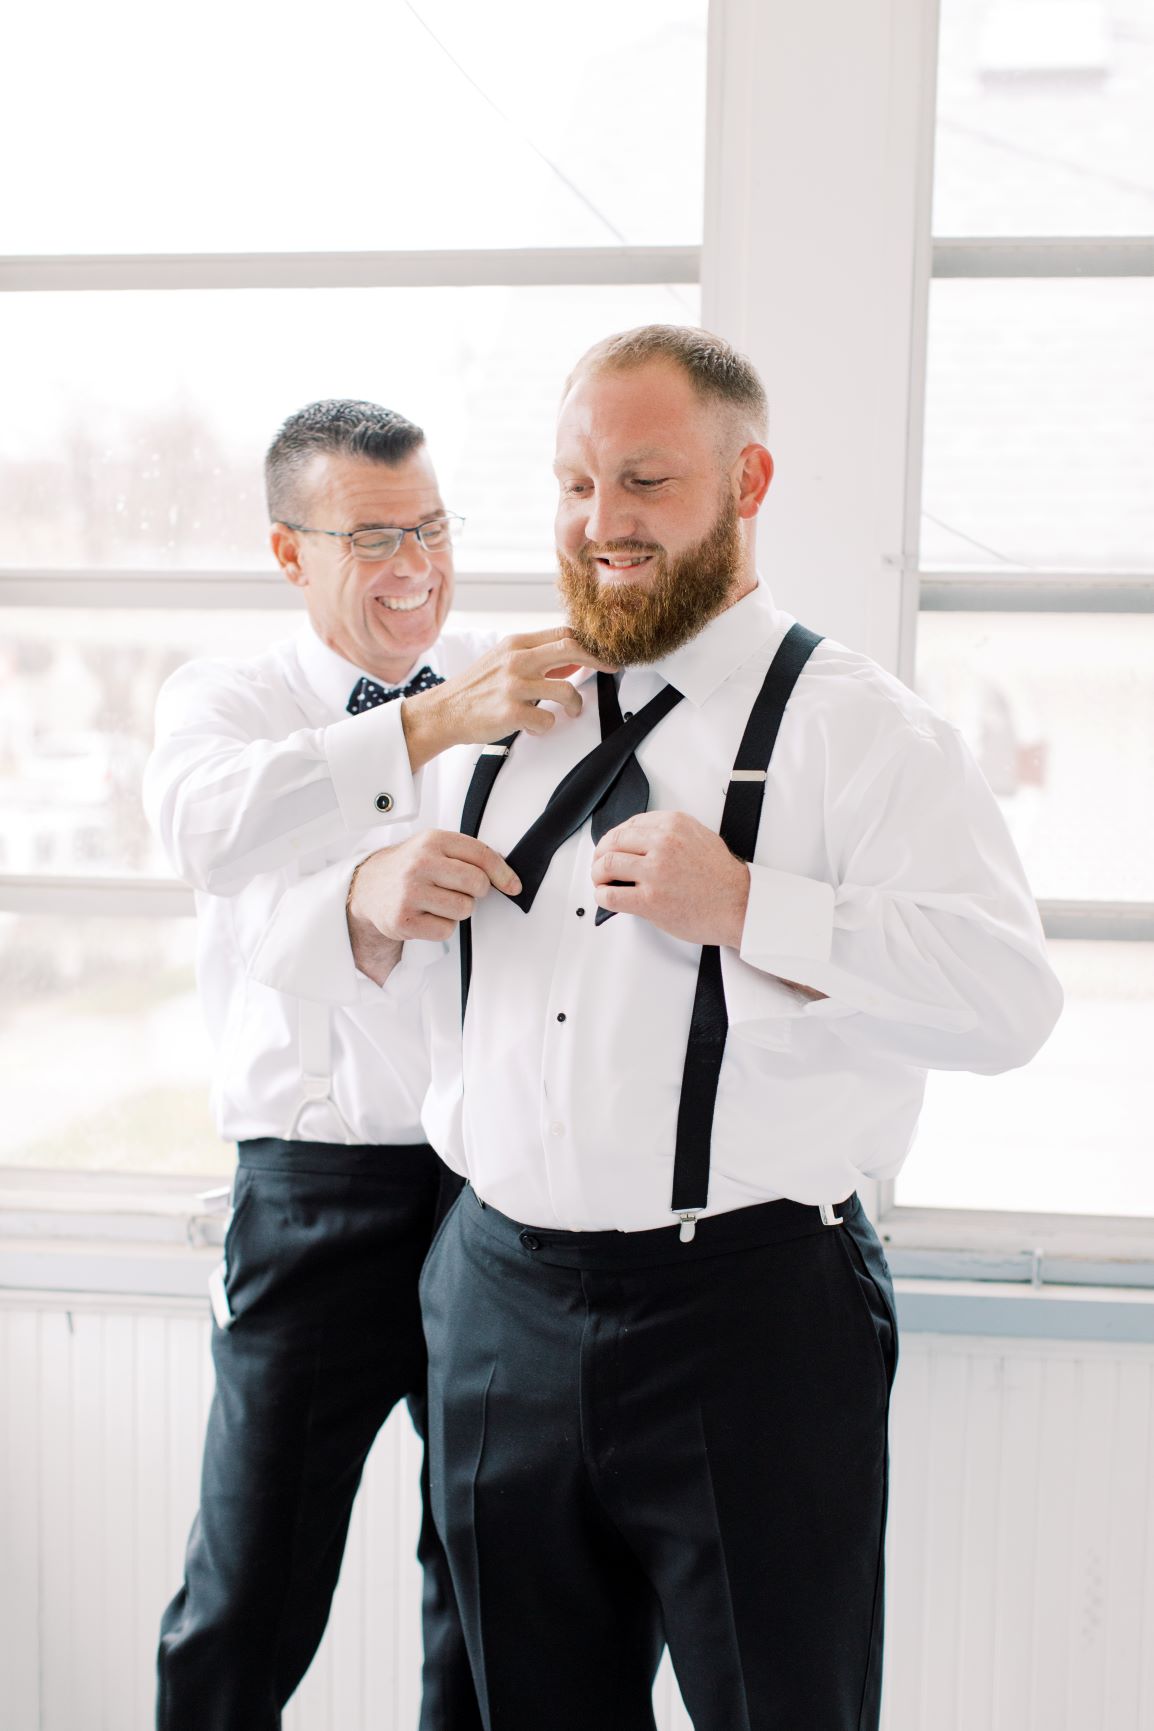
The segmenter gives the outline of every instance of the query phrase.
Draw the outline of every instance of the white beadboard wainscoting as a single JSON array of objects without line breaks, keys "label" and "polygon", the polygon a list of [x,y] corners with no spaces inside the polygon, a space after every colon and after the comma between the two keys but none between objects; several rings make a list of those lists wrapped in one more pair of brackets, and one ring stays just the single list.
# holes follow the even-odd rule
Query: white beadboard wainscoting
[{"label": "white beadboard wainscoting", "polygon": [[[939,1335],[906,1332],[894,1402],[884,1731],[1152,1731],[1154,1714],[1154,1345]],[[206,1308],[182,1300],[8,1294],[0,1302],[0,1731],[150,1731],[157,1617],[179,1580],[182,1550],[195,1503],[199,1455],[211,1384]],[[405,1416],[398,1413],[379,1440],[366,1475],[331,1627],[317,1661],[286,1715],[286,1731],[411,1731],[416,1723],[420,1654],[416,1563],[418,1445]],[[689,1724],[666,1668],[657,1689],[660,1731],[685,1731]]]}]

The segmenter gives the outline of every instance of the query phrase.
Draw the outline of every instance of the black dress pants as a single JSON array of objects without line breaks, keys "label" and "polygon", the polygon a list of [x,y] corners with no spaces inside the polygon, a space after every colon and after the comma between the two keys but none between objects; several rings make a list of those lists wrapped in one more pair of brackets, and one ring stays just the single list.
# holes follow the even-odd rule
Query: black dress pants
[{"label": "black dress pants", "polygon": [[[424,1435],[425,1357],[417,1293],[419,1270],[439,1220],[461,1185],[427,1147],[350,1147],[267,1139],[241,1144],[232,1220],[226,1237],[227,1291],[234,1323],[214,1329],[215,1394],[206,1436],[200,1506],[187,1549],[185,1582],[163,1617],[159,1656],[158,1731],[273,1731],[322,1639],[344,1551],[352,1507],[369,1448],[396,1402],[407,1398],[416,1428]],[[424,1693],[420,1731],[479,1731],[480,1722],[446,1560],[430,1519],[427,1496],[418,1552],[424,1568]]]},{"label": "black dress pants", "polygon": [[571,1233],[524,1227],[480,1203],[467,1188],[440,1230],[421,1279],[430,1362],[429,1442],[433,1511],[448,1551],[487,1731],[654,1731],[650,1687],[665,1640],[695,1731],[876,1731],[879,1722],[888,1410],[897,1346],[891,1279],[878,1241],[855,1196],[837,1207],[843,1225],[823,1225],[817,1209],[778,1201],[699,1221],[693,1243],[680,1244],[677,1227],[641,1233]]}]

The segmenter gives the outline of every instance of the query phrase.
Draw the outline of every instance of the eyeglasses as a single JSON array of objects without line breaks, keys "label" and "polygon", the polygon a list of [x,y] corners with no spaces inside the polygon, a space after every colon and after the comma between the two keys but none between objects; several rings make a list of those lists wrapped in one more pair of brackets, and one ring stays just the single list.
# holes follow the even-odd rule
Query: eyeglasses
[{"label": "eyeglasses", "polygon": [[358,560],[382,562],[393,558],[399,551],[407,534],[412,534],[426,552],[435,553],[444,550],[455,540],[464,524],[463,517],[449,512],[432,518],[417,526],[369,528],[353,532],[329,531],[286,522],[284,527],[298,533],[320,534],[348,540],[353,556]]}]

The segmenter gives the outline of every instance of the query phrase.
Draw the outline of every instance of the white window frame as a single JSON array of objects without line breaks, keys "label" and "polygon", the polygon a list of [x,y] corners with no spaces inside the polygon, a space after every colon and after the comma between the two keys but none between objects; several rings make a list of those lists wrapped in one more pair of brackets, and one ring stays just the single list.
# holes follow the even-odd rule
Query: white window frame
[{"label": "white window frame", "polygon": [[[1154,238],[931,239],[939,6],[919,0],[864,0],[841,11],[835,36],[825,8],[798,8],[785,0],[722,0],[711,15],[710,132],[702,319],[750,352],[769,383],[772,443],[783,457],[777,506],[771,493],[764,561],[778,599],[815,628],[864,648],[910,683],[920,610],[1154,611],[1154,574],[1056,574],[1003,579],[963,570],[923,572],[918,561],[929,295],[932,278],[1153,276]],[[1154,1219],[900,1207],[888,1181],[865,1198],[896,1274],[907,1278],[934,1315],[959,1318],[957,1282],[977,1282],[991,1330],[1008,1305],[1020,1324],[1024,1299],[1093,1292],[1102,1332],[1118,1325],[1111,1292],[1146,1299],[1154,1285]],[[1147,941],[1154,938],[1154,905],[1057,902],[1040,907],[1050,937]]]},{"label": "white window frame", "polygon": [[[1026,1283],[1031,1287],[1154,1289],[1154,1217],[1082,1216],[1042,1212],[920,1208],[896,1204],[894,1180],[879,1185],[877,1218],[892,1266],[908,1276]],[[1020,237],[931,239],[915,377],[918,408],[911,421],[907,487],[913,512],[920,498],[926,380],[928,303],[932,280],[1080,280],[1154,277],[1154,237]],[[911,519],[906,555],[910,565],[899,665],[902,676],[912,684],[918,612],[1111,613],[1154,613],[1154,573],[1040,572],[1027,578],[995,576],[958,567],[927,572],[919,568],[917,519]],[[1101,901],[1040,901],[1039,910],[1048,939],[1154,942],[1154,904]],[[936,23],[933,53],[924,70],[928,84],[937,85]],[[933,162],[935,100],[923,149]],[[929,232],[929,208],[921,218]]]},{"label": "white window frame", "polygon": [[[1154,240],[930,240],[938,7],[920,0],[856,0],[831,38],[825,8],[799,8],[790,0],[710,0],[704,245],[699,248],[516,249],[502,252],[212,255],[0,259],[0,292],[42,289],[702,282],[702,322],[738,343],[759,365],[771,391],[772,441],[786,454],[762,534],[762,564],[780,602],[821,630],[856,644],[910,680],[919,609],[1154,610],[1154,574],[994,579],[969,571],[922,573],[918,557],[927,314],[931,276],[1154,275]],[[863,1185],[863,1196],[899,1276],[904,1325],[949,1330],[1154,1339],[1154,1221],[895,1207],[892,1184]],[[0,1283],[68,1286],[73,1267],[101,1286],[92,1243],[144,1236],[149,1218],[191,1243],[220,1235],[209,1207],[188,1206],[195,1180],[105,1180],[60,1174],[45,1193],[22,1193],[20,1172],[7,1170]],[[0,606],[28,606],[276,607],[300,604],[274,574],[0,571]],[[190,893],[168,882],[0,879],[0,910],[188,913]],[[1056,902],[1042,909],[1052,936],[1152,938],[1154,907]],[[458,589],[464,606],[505,611],[553,607],[553,576],[462,573]],[[109,1252],[104,1274],[123,1290],[183,1290],[187,1274],[130,1273],[141,1264]],[[27,1260],[54,1220],[69,1223],[81,1240],[37,1276]],[[24,1234],[19,1269],[5,1257]]]}]

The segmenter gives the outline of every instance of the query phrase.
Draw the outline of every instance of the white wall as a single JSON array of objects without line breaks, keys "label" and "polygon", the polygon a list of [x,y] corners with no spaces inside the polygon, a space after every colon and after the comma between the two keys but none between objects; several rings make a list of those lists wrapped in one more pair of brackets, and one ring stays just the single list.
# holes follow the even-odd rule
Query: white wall
[{"label": "white wall", "polygon": [[[1154,1347],[905,1334],[895,1396],[884,1731],[1149,1731],[1154,1717]],[[0,1731],[149,1731],[157,1619],[176,1585],[193,1508],[211,1373],[205,1307],[172,1301],[24,1298],[9,1294],[0,1311]],[[403,1413],[383,1433],[369,1465],[331,1627],[319,1657],[286,1716],[286,1731],[408,1731],[416,1725],[419,1673],[417,1443]],[[659,1731],[684,1731],[689,1723],[666,1674],[658,1687]]]}]

